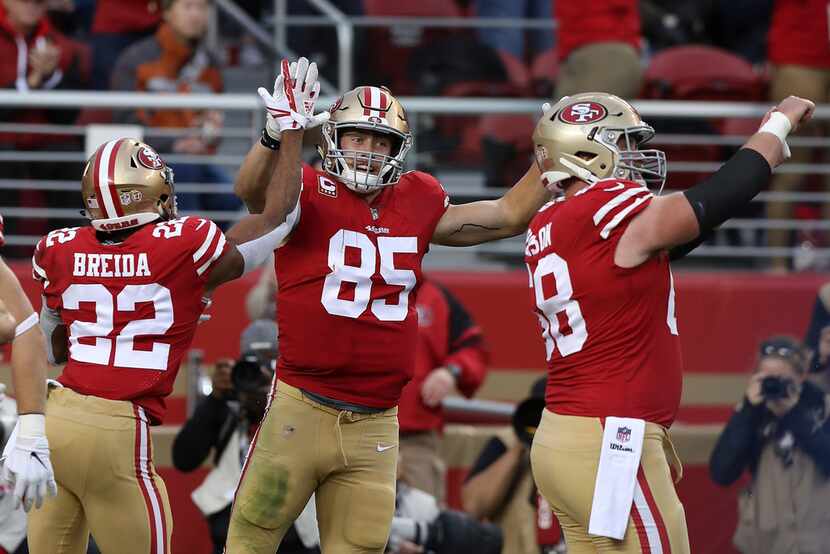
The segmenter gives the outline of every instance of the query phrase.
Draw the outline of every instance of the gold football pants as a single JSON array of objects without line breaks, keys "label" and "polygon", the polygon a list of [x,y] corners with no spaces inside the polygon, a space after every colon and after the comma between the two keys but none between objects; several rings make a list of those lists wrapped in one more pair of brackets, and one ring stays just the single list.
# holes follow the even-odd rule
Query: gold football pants
[{"label": "gold football pants", "polygon": [[322,552],[326,554],[383,554],[394,510],[398,436],[397,408],[374,414],[361,414],[333,409],[304,396],[299,389],[278,381],[271,403],[251,446],[233,506],[226,548],[227,554],[274,554],[285,533],[303,509],[312,493],[316,492],[316,505]]},{"label": "gold football pants", "polygon": [[136,554],[169,554],[172,518],[164,481],[156,474],[152,461],[152,446],[147,418],[142,408],[125,401],[115,401],[79,394],[67,388],[57,388],[50,391],[46,409],[46,431],[58,488],[58,497],[46,499],[42,508],[28,513],[28,543],[31,554],[85,554],[90,531],[103,553]]},{"label": "gold football pants", "polygon": [[670,469],[670,461],[680,479],[682,468],[664,427],[653,423],[646,423],[644,440],[633,503],[625,536],[622,541],[588,534],[588,529],[603,432],[603,424],[599,418],[560,415],[545,409],[541,423],[535,434],[531,454],[531,461],[534,478],[540,491],[550,504],[558,518],[566,540],[569,554],[613,553],[618,554],[688,554],[690,550],[684,510],[675,491]]}]

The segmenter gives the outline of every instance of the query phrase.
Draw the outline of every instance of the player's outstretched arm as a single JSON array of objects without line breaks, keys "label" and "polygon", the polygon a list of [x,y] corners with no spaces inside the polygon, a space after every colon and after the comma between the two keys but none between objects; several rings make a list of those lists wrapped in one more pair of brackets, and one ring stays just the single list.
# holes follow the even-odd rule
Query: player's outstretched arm
[{"label": "player's outstretched arm", "polygon": [[496,200],[479,201],[461,205],[450,205],[439,221],[432,239],[432,243],[454,246],[467,246],[514,236],[525,231],[530,220],[549,198],[550,194],[540,182],[540,173],[535,162],[520,180],[502,197]]},{"label": "player's outstretched arm", "polygon": [[12,317],[17,321],[11,356],[12,376],[18,408],[19,418],[2,454],[2,479],[14,484],[13,493],[19,506],[21,502],[27,512],[33,505],[40,507],[47,493],[52,496],[58,493],[49,456],[49,446],[45,435],[46,371],[46,352],[44,335],[37,323],[37,317],[18,280],[9,267],[0,258],[0,295]]},{"label": "player's outstretched arm", "polygon": [[242,163],[234,184],[234,192],[245,204],[249,212],[253,214],[261,214],[265,205],[265,187],[274,171],[279,155],[279,150],[274,150],[260,142],[253,144]]},{"label": "player's outstretched arm", "polygon": [[328,120],[329,112],[313,115],[313,107],[319,95],[318,71],[315,63],[310,63],[302,56],[298,61],[289,64],[287,74],[283,69],[276,79],[272,94],[263,88],[257,90],[266,109],[266,124],[262,132],[261,139],[252,146],[245,158],[235,180],[234,191],[244,202],[250,213],[258,214],[263,212],[265,204],[265,191],[275,169],[281,146],[281,129],[288,101],[286,83],[289,83],[290,92],[296,102],[308,108],[308,120],[304,128],[316,127]]},{"label": "player's outstretched arm", "polygon": [[615,254],[615,263],[622,267],[636,267],[657,252],[688,243],[708,233],[743,209],[768,184],[772,169],[789,157],[789,151],[785,140],[788,134],[810,119],[815,107],[814,102],[790,95],[765,116],[759,129],[736,154],[715,173],[697,185],[683,192],[653,199],[649,206],[631,222],[621,238]]},{"label": "player's outstretched arm", "polygon": [[234,279],[263,264],[274,250],[283,243],[292,230],[299,216],[300,204],[299,200],[302,168],[300,158],[302,146],[302,130],[289,130],[283,129],[282,151],[275,170],[266,190],[265,205],[262,213],[246,216],[229,230],[226,237],[231,246],[219,260],[209,276],[206,288],[208,292],[223,283]]},{"label": "player's outstretched arm", "polygon": [[9,316],[16,322],[17,333],[12,332],[13,347],[12,352],[12,376],[19,413],[44,413],[46,394],[46,355],[44,336],[37,322],[37,317],[16,276],[4,261],[0,258],[0,296],[8,311]]},{"label": "player's outstretched arm", "polygon": [[0,344],[6,344],[14,339],[17,322],[15,318],[11,314],[6,307],[6,306],[0,297]]}]

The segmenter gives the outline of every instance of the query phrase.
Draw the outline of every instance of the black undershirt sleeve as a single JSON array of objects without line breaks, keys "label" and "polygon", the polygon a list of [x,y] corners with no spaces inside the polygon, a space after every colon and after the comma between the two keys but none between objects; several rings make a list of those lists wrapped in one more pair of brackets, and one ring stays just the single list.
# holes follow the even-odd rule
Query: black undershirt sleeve
[{"label": "black undershirt sleeve", "polygon": [[769,182],[772,171],[766,159],[757,151],[747,148],[742,148],[715,173],[697,185],[683,192],[694,211],[700,225],[700,235],[704,236],[733,216],[750,202]]}]

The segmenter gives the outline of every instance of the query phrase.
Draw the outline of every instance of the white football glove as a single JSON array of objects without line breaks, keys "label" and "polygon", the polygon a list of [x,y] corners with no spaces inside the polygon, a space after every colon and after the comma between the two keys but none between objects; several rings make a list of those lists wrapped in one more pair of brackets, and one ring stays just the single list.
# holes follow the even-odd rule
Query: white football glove
[{"label": "white football glove", "polygon": [[282,59],[280,75],[275,80],[273,93],[269,93],[266,89],[259,87],[258,92],[266,108],[266,131],[272,139],[279,141],[282,131],[286,129],[313,128],[328,120],[330,114],[326,111],[314,115],[314,109],[315,103],[319,97],[320,85],[317,80],[318,74],[316,63],[309,63],[306,58],[302,57],[296,62],[289,63]]},{"label": "white football glove", "polygon": [[428,534],[428,523],[417,521],[411,518],[398,517],[394,517],[390,527],[390,533],[388,543],[388,548],[393,552],[397,552],[404,540],[421,546],[427,542]]},{"label": "white football glove", "polygon": [[57,487],[51,462],[48,442],[45,433],[45,416],[41,414],[25,414],[20,416],[7,442],[0,460],[2,467],[0,478],[14,485],[13,494],[16,500],[16,509],[22,503],[25,511],[29,511],[33,504],[39,509],[46,495],[57,496]]}]

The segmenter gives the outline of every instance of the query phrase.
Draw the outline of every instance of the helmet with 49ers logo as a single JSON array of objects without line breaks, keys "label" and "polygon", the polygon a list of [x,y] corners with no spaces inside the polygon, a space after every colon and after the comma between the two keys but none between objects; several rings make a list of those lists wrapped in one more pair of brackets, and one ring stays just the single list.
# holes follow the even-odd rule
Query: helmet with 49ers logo
[{"label": "helmet with 49ers logo", "polygon": [[140,226],[158,219],[172,219],[177,217],[173,173],[151,146],[134,139],[117,139],[101,145],[89,159],[84,170],[82,180],[82,199],[87,216],[96,230],[109,232]]},{"label": "helmet with 49ers logo", "polygon": [[582,93],[564,97],[546,111],[538,122],[533,135],[536,159],[542,175],[542,181],[551,190],[562,191],[562,182],[572,177],[591,183],[608,178],[626,179],[641,182],[652,188],[662,188],[666,177],[666,160],[664,152],[655,149],[643,150],[639,147],[654,137],[654,129],[643,121],[636,109],[619,97],[605,93]]},{"label": "helmet with 49ers logo", "polygon": [[[360,86],[344,94],[330,108],[330,120],[321,127],[324,143],[319,150],[323,161],[323,169],[340,180],[348,187],[360,193],[368,193],[398,182],[403,171],[404,160],[412,145],[412,138],[405,109],[386,87]],[[341,148],[340,139],[344,132],[358,129],[389,135],[391,142],[391,150],[389,155],[345,149]]]}]

